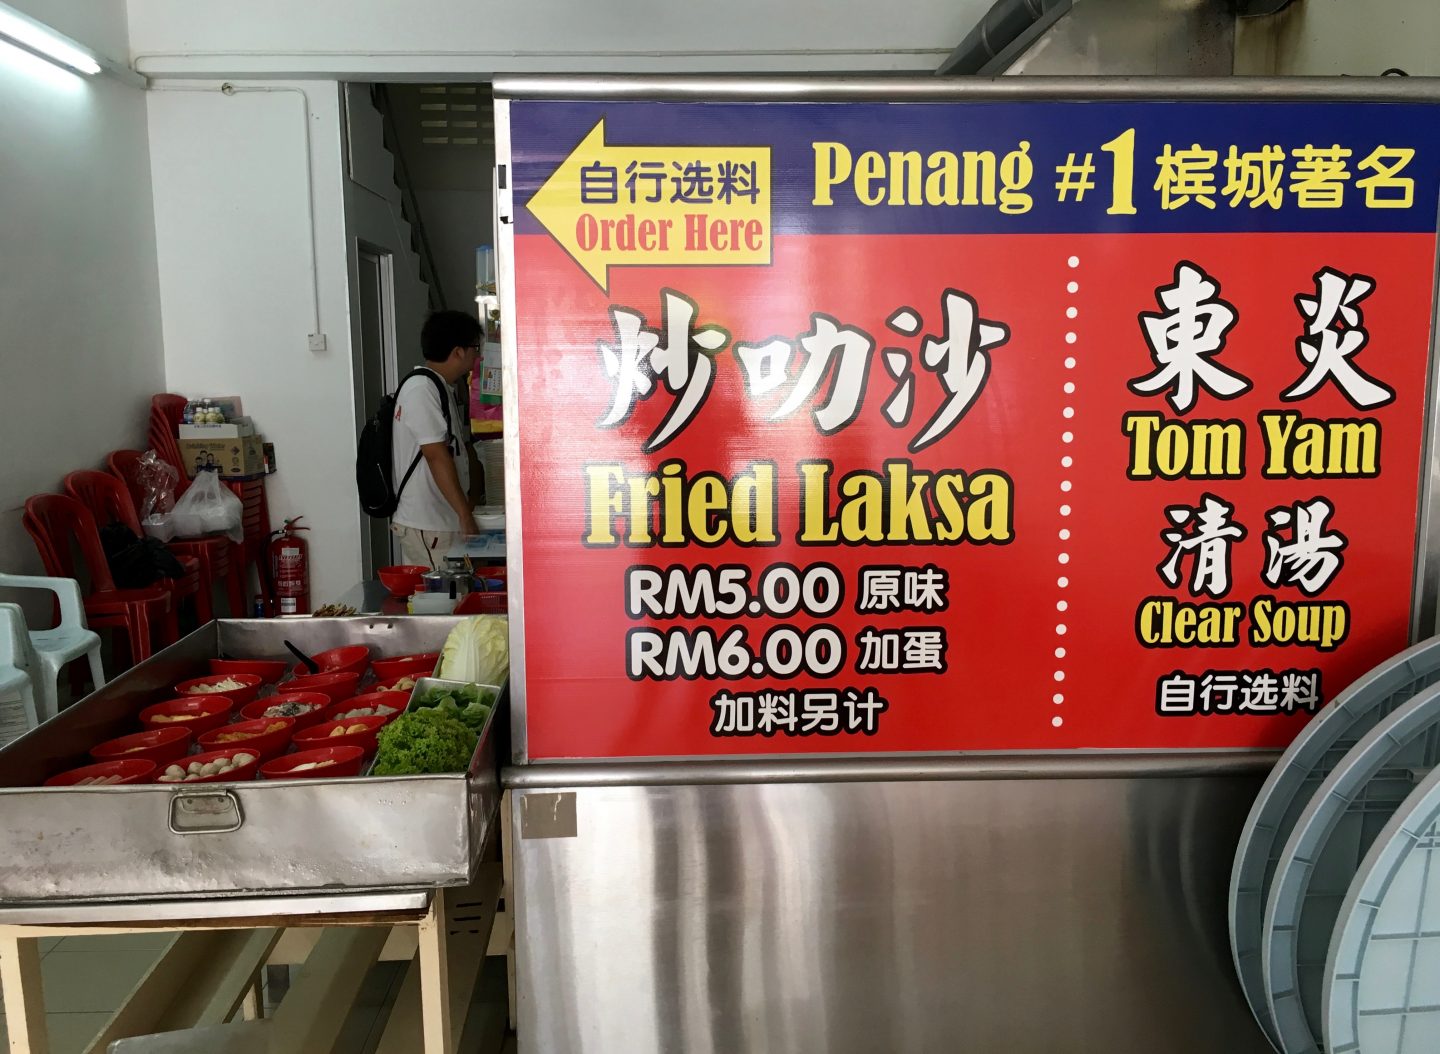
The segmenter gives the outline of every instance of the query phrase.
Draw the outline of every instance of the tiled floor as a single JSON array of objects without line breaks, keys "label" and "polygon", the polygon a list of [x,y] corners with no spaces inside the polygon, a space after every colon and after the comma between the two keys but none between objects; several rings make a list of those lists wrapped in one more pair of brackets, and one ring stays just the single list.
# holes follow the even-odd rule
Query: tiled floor
[{"label": "tiled floor", "polygon": [[[169,933],[45,939],[41,944],[46,1007],[52,1054],[81,1054],[173,937]],[[371,970],[332,1054],[371,1054],[379,1042],[389,1011],[403,981],[404,963],[379,963]],[[485,1054],[499,1049],[504,1033],[504,960],[488,959],[460,1048],[464,1054]],[[0,1013],[0,1044],[5,1043],[4,1018]]]},{"label": "tiled floor", "polygon": [[[41,940],[42,970],[52,1054],[79,1054],[83,1051],[171,939],[169,934],[103,936]],[[4,1016],[0,1013],[0,1037],[6,1036]]]}]

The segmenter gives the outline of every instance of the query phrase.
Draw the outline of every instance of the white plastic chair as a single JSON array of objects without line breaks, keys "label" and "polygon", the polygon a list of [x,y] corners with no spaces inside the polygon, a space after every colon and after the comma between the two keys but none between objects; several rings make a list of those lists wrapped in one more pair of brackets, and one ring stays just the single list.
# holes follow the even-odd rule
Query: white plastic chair
[{"label": "white plastic chair", "polygon": [[0,604],[0,699],[18,695],[23,708],[27,731],[37,727],[39,720],[31,679],[25,668],[30,647],[22,610],[15,604]]},{"label": "white plastic chair", "polygon": [[[15,575],[0,573],[0,588],[21,589],[43,589],[56,594],[61,614],[60,624],[52,629],[27,631],[29,649],[37,662],[33,666],[22,653],[16,665],[31,669],[31,678],[39,704],[41,720],[47,720],[58,714],[58,680],[61,669],[83,656],[87,657],[95,689],[106,684],[101,660],[99,636],[87,628],[80,586],[74,579]],[[22,612],[20,616],[21,628],[25,626]]]}]

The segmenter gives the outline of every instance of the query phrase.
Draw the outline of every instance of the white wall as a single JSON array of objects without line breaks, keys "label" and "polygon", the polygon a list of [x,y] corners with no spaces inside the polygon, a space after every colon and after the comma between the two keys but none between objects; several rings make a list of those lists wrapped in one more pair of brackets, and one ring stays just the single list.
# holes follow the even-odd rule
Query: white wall
[{"label": "white wall", "polygon": [[1272,18],[1238,20],[1236,73],[1252,75],[1336,75],[1375,76],[1394,66],[1417,76],[1440,76],[1440,3],[1435,0],[1302,0]]},{"label": "white wall", "polygon": [[[0,474],[0,570],[40,573],[38,558],[20,523],[21,505],[32,494],[56,490],[65,472],[101,466],[108,451],[144,443],[150,396],[165,389],[144,93],[107,76],[82,78],[0,44],[0,141],[3,145],[3,206],[0,216],[0,379],[0,447],[6,462]],[[127,51],[121,0],[22,0],[17,6],[95,49],[122,57]]]},{"label": "white wall", "polygon": [[[236,394],[277,449],[278,473],[267,481],[273,523],[302,513],[311,529],[311,591],[315,605],[334,601],[360,578],[360,512],[354,490],[355,406],[348,293],[340,91],[334,82],[245,84],[246,91],[228,97],[209,85],[164,83],[148,93],[155,218],[168,385],[188,395]],[[318,281],[319,328],[329,342],[325,351],[309,351],[307,336],[316,329],[314,281]],[[312,194],[316,258],[312,269],[308,203]],[[311,184],[307,186],[305,147],[308,121]]]},{"label": "white wall", "polygon": [[548,0],[415,0],[401,5],[393,0],[250,0],[244,3],[197,3],[193,0],[129,0],[132,49],[142,70],[208,76],[326,74],[352,80],[397,80],[407,73],[626,72],[698,72],[848,70],[933,70],[990,6],[991,0],[909,0],[900,6],[861,0],[732,0],[728,3],[702,3],[697,0]]}]

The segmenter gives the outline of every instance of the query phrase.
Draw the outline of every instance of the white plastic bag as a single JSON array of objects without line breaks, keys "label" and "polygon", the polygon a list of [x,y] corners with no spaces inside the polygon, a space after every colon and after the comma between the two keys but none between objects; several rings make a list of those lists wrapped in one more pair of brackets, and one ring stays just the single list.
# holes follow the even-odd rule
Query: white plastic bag
[{"label": "white plastic bag", "polygon": [[185,494],[176,502],[171,518],[177,538],[191,538],[212,533],[223,533],[239,545],[243,540],[243,505],[240,499],[224,486],[215,472],[205,471],[200,473]]},{"label": "white plastic bag", "polygon": [[142,521],[142,527],[146,535],[167,544],[175,537],[176,532],[172,513],[153,513]]}]

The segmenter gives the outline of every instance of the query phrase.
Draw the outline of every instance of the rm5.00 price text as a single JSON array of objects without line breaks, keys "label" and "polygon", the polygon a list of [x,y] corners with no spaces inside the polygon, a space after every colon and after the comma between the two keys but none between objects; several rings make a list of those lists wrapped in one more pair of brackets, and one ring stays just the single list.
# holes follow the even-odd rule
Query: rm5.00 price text
[{"label": "rm5.00 price text", "polygon": [[822,618],[838,610],[844,600],[844,580],[838,569],[824,562],[803,567],[782,563],[757,570],[746,565],[636,566],[627,570],[625,586],[626,612],[631,619],[659,619],[683,617],[729,618],[765,616],[783,618],[798,614]]}]

